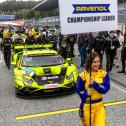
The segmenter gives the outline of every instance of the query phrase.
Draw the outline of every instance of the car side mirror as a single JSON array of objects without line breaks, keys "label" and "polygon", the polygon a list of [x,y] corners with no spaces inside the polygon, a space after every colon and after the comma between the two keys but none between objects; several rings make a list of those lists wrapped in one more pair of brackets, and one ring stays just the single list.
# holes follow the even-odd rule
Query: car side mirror
[{"label": "car side mirror", "polygon": [[69,65],[73,64],[72,63],[72,59],[71,58],[67,58],[66,60]]}]

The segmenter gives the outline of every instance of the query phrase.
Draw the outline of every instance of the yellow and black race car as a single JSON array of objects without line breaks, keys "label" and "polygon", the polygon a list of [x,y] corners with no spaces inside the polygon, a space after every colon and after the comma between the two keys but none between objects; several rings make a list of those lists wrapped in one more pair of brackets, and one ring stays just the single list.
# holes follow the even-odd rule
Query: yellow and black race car
[{"label": "yellow and black race car", "polygon": [[65,93],[73,91],[75,91],[76,84],[77,82],[78,72],[75,65],[72,62],[70,58],[69,58],[65,60],[55,51],[50,49],[41,49],[43,50],[38,50],[26,51],[20,52],[15,55],[14,56],[14,63],[13,61],[14,67],[14,82],[16,90],[16,95],[21,96],[28,96],[47,95],[52,95]]}]

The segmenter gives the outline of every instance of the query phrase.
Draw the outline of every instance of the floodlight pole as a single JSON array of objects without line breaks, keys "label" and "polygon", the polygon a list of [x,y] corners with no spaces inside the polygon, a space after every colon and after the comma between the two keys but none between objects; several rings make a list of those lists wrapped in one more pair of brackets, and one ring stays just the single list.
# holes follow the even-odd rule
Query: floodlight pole
[{"label": "floodlight pole", "polygon": [[41,5],[45,3],[46,2],[48,1],[46,0],[42,0],[42,1],[31,9],[31,11],[33,11]]}]

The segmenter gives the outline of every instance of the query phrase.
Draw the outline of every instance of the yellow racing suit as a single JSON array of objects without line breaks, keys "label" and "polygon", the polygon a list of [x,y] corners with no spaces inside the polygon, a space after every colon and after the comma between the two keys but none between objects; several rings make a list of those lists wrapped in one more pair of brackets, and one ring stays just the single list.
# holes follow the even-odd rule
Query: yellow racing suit
[{"label": "yellow racing suit", "polygon": [[[102,100],[103,94],[107,93],[110,88],[110,81],[109,76],[106,72],[102,70],[98,70],[98,72],[92,72],[91,75],[92,75],[91,77],[93,80],[92,88],[91,103],[91,126],[106,126],[106,113],[103,101]],[[79,75],[77,85],[77,92],[81,99],[80,109],[79,111],[79,115],[81,119],[83,126],[90,126],[90,99],[87,90],[88,90],[90,86],[89,85],[90,73],[85,71]]]}]

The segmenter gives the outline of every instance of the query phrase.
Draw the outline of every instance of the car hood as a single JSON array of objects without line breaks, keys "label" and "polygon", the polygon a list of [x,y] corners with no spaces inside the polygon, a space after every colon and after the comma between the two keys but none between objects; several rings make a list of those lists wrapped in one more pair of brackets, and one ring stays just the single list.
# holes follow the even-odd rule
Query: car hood
[{"label": "car hood", "polygon": [[30,75],[34,75],[33,74],[37,76],[41,76],[54,75],[69,75],[71,72],[76,70],[76,68],[74,64],[70,65],[69,66],[66,62],[66,64],[54,66],[40,67],[24,67],[18,68],[20,67],[15,68],[14,71],[15,76],[25,76],[22,74],[26,72],[27,74],[26,70],[27,71],[29,72],[29,70],[32,74]]},{"label": "car hood", "polygon": [[40,67],[21,67],[21,69],[17,68],[14,69],[14,70],[15,75],[19,75],[17,76],[23,75],[24,72],[32,73],[38,76],[54,75],[65,74],[66,74],[68,66],[69,65],[66,64],[62,65],[54,66]]},{"label": "car hood", "polygon": [[62,73],[60,72],[65,72],[66,74],[67,66],[52,66],[50,67],[33,67],[31,68],[35,73],[37,76],[52,75],[57,75]]},{"label": "car hood", "polygon": [[[14,69],[14,72],[15,78],[22,79],[22,77],[25,77],[30,79],[31,78],[39,85],[50,84],[50,83],[53,84],[60,84],[64,82],[65,77],[70,75],[72,71],[74,74],[76,70],[76,68],[74,64],[72,65],[65,64],[63,65],[54,66],[42,67],[24,67],[24,68],[22,67],[21,69],[17,68]],[[26,71],[30,71],[31,72],[30,75],[22,74],[26,72],[27,73]]]}]

